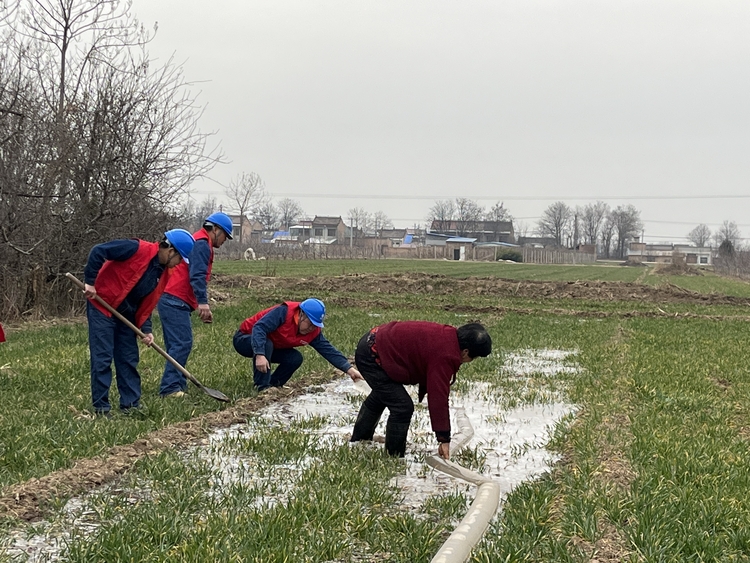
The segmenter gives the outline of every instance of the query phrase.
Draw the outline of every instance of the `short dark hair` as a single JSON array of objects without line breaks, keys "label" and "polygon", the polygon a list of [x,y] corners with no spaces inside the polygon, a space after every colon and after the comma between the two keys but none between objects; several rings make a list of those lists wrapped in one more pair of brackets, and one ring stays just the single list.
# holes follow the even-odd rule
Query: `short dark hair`
[{"label": "short dark hair", "polygon": [[478,323],[469,323],[458,328],[457,331],[459,346],[461,350],[468,350],[468,355],[472,358],[489,356],[492,348],[492,341],[490,336],[484,326]]}]

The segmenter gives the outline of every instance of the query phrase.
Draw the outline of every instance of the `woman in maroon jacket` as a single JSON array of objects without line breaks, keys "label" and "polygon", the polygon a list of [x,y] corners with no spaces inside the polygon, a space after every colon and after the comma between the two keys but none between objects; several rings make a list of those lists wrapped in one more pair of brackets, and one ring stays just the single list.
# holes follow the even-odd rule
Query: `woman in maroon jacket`
[{"label": "woman in maroon jacket", "polygon": [[428,405],[432,427],[439,443],[438,454],[445,459],[449,459],[450,447],[449,391],[461,364],[470,362],[477,357],[487,357],[491,352],[491,337],[481,324],[471,323],[457,328],[427,321],[397,321],[376,327],[363,336],[358,345],[355,356],[355,364],[373,391],[362,404],[350,441],[372,440],[374,431],[385,408],[390,412],[386,427],[385,448],[389,455],[404,457],[408,430],[414,409],[413,401],[403,385],[419,384],[419,401],[429,394]]}]

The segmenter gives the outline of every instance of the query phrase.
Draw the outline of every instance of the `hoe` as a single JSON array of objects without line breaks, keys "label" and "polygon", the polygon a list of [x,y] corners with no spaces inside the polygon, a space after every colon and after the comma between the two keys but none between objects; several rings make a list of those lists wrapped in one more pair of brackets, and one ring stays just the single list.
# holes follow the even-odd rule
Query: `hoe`
[{"label": "hoe", "polygon": [[[185,377],[202,390],[207,395],[219,401],[226,402],[230,402],[229,397],[217,390],[206,387],[203,385],[181,365],[164,350],[153,342],[150,347],[155,350],[178,369]],[[95,300],[107,309],[113,315],[119,320],[125,324],[141,338],[146,337],[143,332],[97,295],[96,294]],[[82,290],[86,287],[82,282],[69,272],[65,275]]]}]

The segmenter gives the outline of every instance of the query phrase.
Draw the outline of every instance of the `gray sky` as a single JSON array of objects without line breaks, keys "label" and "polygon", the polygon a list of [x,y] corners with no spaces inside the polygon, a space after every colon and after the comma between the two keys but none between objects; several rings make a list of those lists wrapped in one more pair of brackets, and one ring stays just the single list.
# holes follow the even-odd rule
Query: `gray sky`
[{"label": "gray sky", "polygon": [[714,230],[725,220],[736,221],[744,237],[750,237],[750,39],[750,3],[746,0],[507,0],[215,0],[133,0],[133,12],[148,27],[158,22],[159,30],[148,51],[162,63],[172,54],[201,91],[198,102],[207,105],[200,128],[215,131],[229,163],[213,169],[210,180],[197,181],[192,195],[199,201],[210,195],[225,199],[223,186],[243,171],[259,173],[273,198],[296,198],[308,215],[346,215],[353,206],[386,213],[398,228],[423,222],[435,200],[468,196],[487,208],[501,200],[518,221],[532,229],[544,209],[558,199],[572,206],[603,200],[611,206],[634,204],[641,212],[647,242],[679,240],[701,221]]}]

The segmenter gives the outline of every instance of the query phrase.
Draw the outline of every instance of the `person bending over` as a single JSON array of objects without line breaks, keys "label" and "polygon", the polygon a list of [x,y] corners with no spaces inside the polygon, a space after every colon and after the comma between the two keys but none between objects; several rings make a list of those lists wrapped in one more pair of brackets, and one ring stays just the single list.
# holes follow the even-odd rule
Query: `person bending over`
[{"label": "person bending over", "polygon": [[355,356],[355,363],[372,390],[361,406],[350,441],[372,440],[375,429],[385,408],[390,409],[386,426],[385,449],[389,455],[400,457],[405,455],[408,430],[414,410],[413,401],[404,385],[418,385],[419,402],[427,395],[432,428],[439,443],[438,455],[447,460],[450,456],[451,428],[449,414],[449,391],[461,365],[491,354],[491,336],[481,324],[473,323],[457,327],[423,321],[397,321],[374,327],[360,339]]}]

